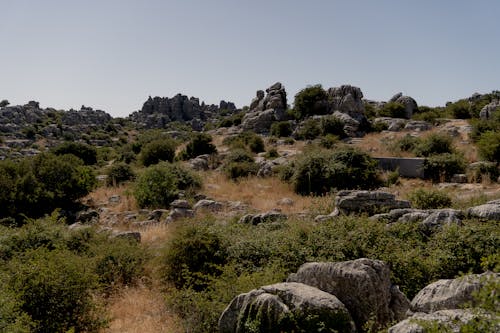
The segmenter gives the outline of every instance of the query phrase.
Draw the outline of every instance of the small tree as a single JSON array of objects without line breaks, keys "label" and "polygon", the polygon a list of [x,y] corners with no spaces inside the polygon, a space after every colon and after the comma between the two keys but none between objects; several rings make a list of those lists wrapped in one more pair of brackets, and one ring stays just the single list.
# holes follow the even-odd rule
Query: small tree
[{"label": "small tree", "polygon": [[53,153],[56,155],[61,155],[70,154],[74,155],[79,158],[83,161],[85,165],[93,165],[97,163],[97,151],[94,147],[87,144],[74,142],[66,142],[54,148]]},{"label": "small tree", "polygon": [[212,142],[212,137],[205,133],[196,133],[192,139],[188,143],[185,149],[181,153],[180,157],[184,160],[190,159],[200,155],[207,154],[212,154],[218,152],[215,146]]},{"label": "small tree", "polygon": [[378,111],[378,115],[382,117],[403,118],[407,117],[406,116],[406,110],[404,105],[400,103],[396,102],[388,102]]},{"label": "small tree", "polygon": [[481,157],[489,161],[500,163],[500,132],[489,131],[482,134],[477,144]]},{"label": "small tree", "polygon": [[147,144],[142,148],[140,158],[141,161],[144,166],[148,166],[159,163],[161,161],[166,161],[171,162],[174,160],[175,154],[176,145],[174,141],[170,139],[158,139]]},{"label": "small tree", "polygon": [[10,103],[8,100],[4,99],[5,100],[0,101],[0,107],[2,108],[7,106],[11,104]]},{"label": "small tree", "polygon": [[325,114],[327,111],[327,94],[320,84],[316,84],[318,85],[309,86],[303,89],[295,95],[294,106],[294,110],[297,118],[302,119],[308,116]]}]

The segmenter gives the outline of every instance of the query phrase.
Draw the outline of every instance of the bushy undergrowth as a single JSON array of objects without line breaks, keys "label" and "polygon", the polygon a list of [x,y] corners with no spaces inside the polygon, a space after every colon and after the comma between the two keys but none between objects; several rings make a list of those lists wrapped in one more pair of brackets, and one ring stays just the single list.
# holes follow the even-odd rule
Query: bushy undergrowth
[{"label": "bushy undergrowth", "polygon": [[50,153],[44,153],[32,158],[26,158],[19,161],[0,161],[0,211],[0,218],[11,217],[21,223],[24,215],[31,217],[38,217],[51,212],[57,208],[69,208],[78,199],[88,194],[96,184],[96,179],[91,168],[83,164],[82,160],[72,155],[57,156]]},{"label": "bushy undergrowth", "polygon": [[184,150],[179,155],[180,159],[185,160],[191,159],[197,156],[205,154],[213,154],[217,152],[216,146],[212,143],[212,137],[205,133],[195,133],[191,140],[187,144]]},{"label": "bushy undergrowth", "polygon": [[0,251],[0,330],[7,332],[96,332],[105,325],[107,318],[96,296],[105,292],[110,293],[116,286],[135,282],[142,275],[142,266],[146,258],[145,252],[135,243],[125,239],[111,238],[106,234],[97,234],[92,228],[72,231],[52,216],[41,220],[31,221],[19,229],[1,228]]},{"label": "bushy undergrowth", "polygon": [[87,165],[92,165],[97,163],[97,151],[95,147],[83,143],[73,142],[66,142],[53,149],[53,153],[57,156],[70,154],[74,155],[79,158]]},{"label": "bushy undergrowth", "polygon": [[142,163],[145,167],[164,161],[173,162],[175,155],[176,143],[171,139],[165,138],[163,139],[158,139],[150,142],[144,145],[141,149],[140,159]]},{"label": "bushy undergrowth", "polygon": [[424,163],[424,174],[425,178],[430,179],[435,182],[446,181],[450,181],[451,177],[455,174],[460,174],[465,172],[466,165],[463,155],[446,153],[445,154],[435,155],[427,158]]},{"label": "bushy undergrowth", "polygon": [[108,186],[116,186],[121,184],[127,181],[134,179],[135,175],[130,165],[123,163],[115,163],[111,165],[107,171],[107,178],[106,182]]},{"label": "bushy undergrowth", "polygon": [[197,175],[178,164],[174,164],[166,162],[163,162],[156,165],[151,166],[145,170],[138,178],[134,190],[134,195],[139,207],[160,208],[167,208],[172,201],[178,198],[180,191],[195,190],[201,187],[201,180]]},{"label": "bushy undergrowth", "polygon": [[453,153],[454,151],[452,140],[450,136],[442,134],[432,134],[427,137],[420,138],[409,135],[404,136],[400,139],[395,141],[390,148],[394,153],[403,152],[411,152],[420,157],[427,157],[440,154],[449,153]]},{"label": "bushy undergrowth", "polygon": [[320,150],[312,150],[302,155],[294,164],[292,168],[290,180],[296,193],[307,195],[311,194],[320,195],[328,192],[334,189],[349,189],[362,188],[367,189],[375,187],[381,183],[377,171],[377,162],[367,154],[356,149],[345,147],[334,151]]},{"label": "bushy undergrowth", "polygon": [[[171,271],[167,258],[177,258],[176,267],[183,267],[183,277],[193,277],[191,281],[199,279],[200,268],[204,265],[192,264],[193,260],[202,259],[210,253],[223,254],[223,259],[214,263],[211,258],[206,259],[212,269],[216,269],[216,275],[211,271],[202,278],[202,288],[195,289],[184,283],[169,291],[169,305],[183,316],[186,329],[192,332],[217,332],[217,319],[234,296],[261,286],[284,281],[289,273],[295,272],[302,263],[313,261],[345,261],[363,257],[383,260],[391,266],[392,280],[410,299],[422,288],[439,278],[453,278],[465,272],[478,273],[484,271],[481,262],[498,254],[500,238],[495,222],[464,221],[463,226],[449,225],[428,236],[422,234],[417,224],[395,224],[388,228],[382,223],[363,218],[343,217],[330,222],[315,224],[309,220],[290,220],[279,225],[265,225],[253,226],[234,223],[217,223],[213,221],[201,221],[192,226],[175,231],[162,256],[164,273]],[[196,243],[201,243],[199,257],[196,251]],[[196,227],[202,230],[196,235]]]},{"label": "bushy undergrowth", "polygon": [[444,192],[436,190],[428,190],[421,188],[411,192],[408,196],[408,199],[412,202],[412,207],[422,209],[431,209],[446,208],[451,206],[452,200],[450,196]]},{"label": "bushy undergrowth", "polygon": [[406,110],[404,105],[400,103],[394,102],[387,102],[378,112],[378,116],[381,117],[401,118],[405,118],[406,116]]},{"label": "bushy undergrowth", "polygon": [[225,159],[222,169],[226,176],[230,179],[236,180],[240,178],[246,177],[257,174],[259,167],[255,162],[253,157],[247,150],[241,149],[233,149]]},{"label": "bushy undergrowth", "polygon": [[248,150],[254,153],[259,153],[265,151],[265,146],[264,142],[260,136],[256,133],[247,131],[234,136],[227,137],[223,140],[223,144],[229,146],[233,149],[243,149]]}]

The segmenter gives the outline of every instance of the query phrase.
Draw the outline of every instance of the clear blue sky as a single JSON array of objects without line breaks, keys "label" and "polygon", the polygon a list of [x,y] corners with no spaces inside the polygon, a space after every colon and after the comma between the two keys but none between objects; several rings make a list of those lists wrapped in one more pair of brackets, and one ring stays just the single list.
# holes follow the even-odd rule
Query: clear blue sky
[{"label": "clear blue sky", "polygon": [[0,0],[0,99],[7,99],[13,104],[23,104],[30,100],[37,100],[45,107],[50,106],[63,109],[78,108],[83,104],[104,110],[115,116],[125,116],[140,108],[149,95],[170,97],[178,93],[195,96],[208,103],[218,103],[220,99],[233,101],[239,106],[248,105],[258,89],[264,89],[278,80],[285,85],[291,104],[295,94],[307,85],[321,83],[325,88],[347,84],[359,86],[367,99],[386,100],[399,91],[415,98],[419,104],[434,106],[479,92],[484,93],[500,89],[500,0],[469,1],[455,0],[365,0],[269,1],[207,0],[84,0]]}]

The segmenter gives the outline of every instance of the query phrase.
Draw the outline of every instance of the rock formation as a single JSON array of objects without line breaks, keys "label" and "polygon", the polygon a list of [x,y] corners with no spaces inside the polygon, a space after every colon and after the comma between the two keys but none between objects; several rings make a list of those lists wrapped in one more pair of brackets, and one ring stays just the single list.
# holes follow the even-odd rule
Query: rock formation
[{"label": "rock formation", "polygon": [[417,103],[413,98],[409,96],[404,96],[401,92],[396,94],[388,101],[390,102],[394,102],[399,103],[405,106],[405,118],[410,119],[415,112],[418,111],[418,107]]}]

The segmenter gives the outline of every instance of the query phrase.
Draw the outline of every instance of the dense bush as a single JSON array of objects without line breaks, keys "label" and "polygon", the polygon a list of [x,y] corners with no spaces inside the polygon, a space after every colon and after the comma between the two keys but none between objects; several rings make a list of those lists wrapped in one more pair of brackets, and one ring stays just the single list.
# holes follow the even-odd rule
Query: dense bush
[{"label": "dense bush", "polygon": [[427,157],[433,155],[447,153],[453,153],[454,149],[453,148],[452,138],[448,135],[435,133],[437,134],[432,134],[427,137],[420,140],[413,150],[416,155],[422,157]]},{"label": "dense bush", "polygon": [[134,179],[135,175],[130,165],[123,163],[115,163],[111,165],[107,171],[107,186],[115,186],[119,185],[124,182]]},{"label": "dense bush", "polygon": [[377,162],[364,152],[351,148],[342,148],[332,152],[319,150],[314,150],[306,153],[297,160],[294,166],[294,171],[291,179],[295,192],[303,195],[307,195],[311,194],[318,195],[326,193],[334,189],[350,189],[361,188],[368,189],[380,185],[380,180],[377,173]]},{"label": "dense bush", "polygon": [[21,214],[31,217],[38,217],[51,212],[57,208],[70,208],[76,200],[88,194],[96,184],[96,179],[91,169],[83,164],[82,160],[72,155],[57,156],[50,153],[44,153],[32,158],[27,158],[17,162],[7,161],[0,161],[0,185],[4,186],[0,194],[0,218],[9,216],[21,220]]},{"label": "dense bush", "polygon": [[446,112],[452,115],[453,118],[460,119],[467,119],[471,118],[471,104],[466,100],[460,100],[456,102],[448,104],[446,107]]},{"label": "dense bush", "polygon": [[152,141],[143,146],[141,150],[140,159],[144,166],[149,166],[164,161],[173,162],[175,155],[176,144],[173,140],[165,138]]},{"label": "dense bush", "polygon": [[225,246],[217,234],[206,225],[199,225],[189,224],[176,230],[174,238],[168,245],[164,251],[161,259],[163,267],[163,275],[165,280],[172,283],[178,288],[192,288],[195,290],[203,290],[207,285],[211,278],[220,274],[220,265],[224,264],[227,256]]},{"label": "dense bush", "polygon": [[203,133],[195,133],[191,140],[187,144],[185,149],[181,152],[180,157],[181,159],[185,160],[194,158],[200,155],[207,154],[212,154],[218,152],[215,146],[212,142],[212,138],[209,134]]},{"label": "dense bush", "polygon": [[245,177],[257,174],[259,167],[255,162],[252,156],[246,150],[242,149],[233,149],[225,159],[223,166],[223,170],[227,177],[235,180],[239,178]]},{"label": "dense bush", "polygon": [[[263,225],[257,227],[235,223],[216,223],[200,222],[196,227],[204,230],[201,234],[217,235],[217,244],[222,247],[222,253],[226,253],[224,261],[211,267],[217,267],[215,278],[203,279],[203,289],[197,292],[191,288],[169,290],[169,306],[183,315],[186,330],[193,332],[217,332],[217,321],[221,313],[235,296],[255,288],[285,280],[288,274],[296,271],[305,261],[341,261],[365,258],[384,260],[391,268],[391,282],[396,285],[411,299],[426,285],[440,278],[455,278],[463,272],[482,273],[481,262],[499,252],[500,240],[496,221],[484,222],[465,220],[462,226],[445,226],[428,236],[422,234],[417,224],[407,223],[397,223],[390,226],[364,218],[354,217],[341,217],[333,221],[317,224],[307,219],[290,219],[279,228]],[[173,243],[182,244],[181,259],[187,253],[198,256],[188,240],[201,238],[201,243],[212,243],[204,238],[185,232],[176,232],[171,239],[163,256],[167,254]],[[196,270],[185,269],[189,276],[196,276]],[[207,254],[206,247],[202,246],[201,254]],[[490,292],[488,300],[492,301],[494,295]],[[185,258],[189,263],[191,258]]]},{"label": "dense bush", "polygon": [[495,163],[500,163],[500,132],[489,131],[482,134],[477,144],[479,153],[482,158],[488,161],[497,162]]},{"label": "dense bush", "polygon": [[96,233],[92,228],[71,231],[62,222],[57,220],[54,216],[32,221],[19,228],[2,228],[0,242],[0,330],[7,332],[95,332],[104,326],[106,318],[96,295],[104,291],[111,291],[114,286],[133,283],[141,276],[145,255],[135,242],[131,242],[125,239],[111,238],[105,233]]},{"label": "dense bush", "polygon": [[161,208],[167,208],[172,201],[178,198],[179,191],[184,190],[196,189],[201,187],[201,181],[195,174],[179,165],[163,162],[146,169],[138,178],[134,190],[134,195],[140,207]]},{"label": "dense bush", "polygon": [[344,122],[340,119],[334,116],[326,116],[321,118],[320,122],[321,134],[324,136],[329,134],[337,136],[340,138],[344,138],[348,136],[347,135],[344,130]]},{"label": "dense bush", "polygon": [[298,126],[298,127],[295,133],[295,138],[301,140],[311,140],[315,139],[319,136],[321,135],[321,131],[320,122],[318,119],[310,118],[305,120]]},{"label": "dense bush", "polygon": [[435,190],[428,190],[421,188],[411,192],[408,197],[412,204],[412,207],[422,209],[433,209],[446,208],[451,206],[452,202],[450,196],[443,192]]},{"label": "dense bush", "polygon": [[54,154],[59,156],[60,155],[72,154],[79,158],[83,161],[85,165],[93,165],[97,163],[97,150],[92,146],[83,143],[71,142],[66,142],[56,147],[53,151]]},{"label": "dense bush", "polygon": [[406,114],[405,107],[403,104],[395,102],[388,102],[379,110],[378,111],[378,116],[381,117],[402,118],[406,118]]},{"label": "dense bush", "polygon": [[283,121],[279,122],[274,122],[271,126],[270,130],[270,134],[277,137],[287,137],[291,135],[292,133],[292,127],[290,122],[286,121]]},{"label": "dense bush", "polygon": [[403,137],[397,140],[392,144],[390,148],[393,152],[397,153],[398,152],[410,152],[414,151],[417,146],[420,142],[420,139],[411,135],[408,134]]},{"label": "dense bush", "polygon": [[450,181],[451,177],[456,174],[464,173],[466,165],[465,161],[462,155],[456,154],[444,153],[446,154],[435,155],[427,158],[424,163],[424,174],[425,178],[430,179],[435,182],[444,181]]},{"label": "dense bush", "polygon": [[294,103],[294,112],[297,119],[302,119],[308,117],[308,116],[325,114],[327,111],[327,94],[320,84],[316,85],[307,87],[298,92],[295,96]]},{"label": "dense bush", "polygon": [[227,137],[223,140],[223,144],[230,146],[232,148],[247,149],[254,153],[259,153],[265,151],[265,146],[264,142],[260,136],[253,132],[247,131],[234,136]]}]

